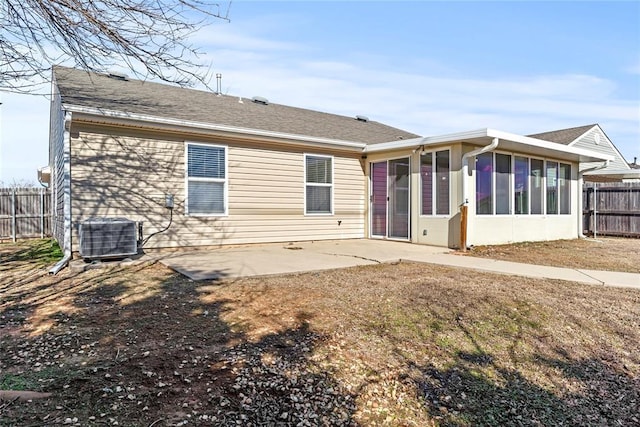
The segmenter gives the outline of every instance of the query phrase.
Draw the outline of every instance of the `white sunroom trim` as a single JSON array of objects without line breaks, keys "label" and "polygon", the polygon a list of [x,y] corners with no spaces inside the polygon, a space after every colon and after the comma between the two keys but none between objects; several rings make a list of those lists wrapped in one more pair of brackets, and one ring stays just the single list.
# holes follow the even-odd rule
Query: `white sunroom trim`
[{"label": "white sunroom trim", "polygon": [[[457,142],[470,142],[475,139],[488,138],[498,138],[502,147],[505,142],[510,142],[529,147],[533,149],[542,150],[545,152],[547,157],[554,157],[559,153],[569,156],[576,161],[581,162],[595,162],[599,161],[614,160],[613,156],[599,153],[589,150],[568,146],[539,139],[497,130],[489,128],[448,134],[405,140],[394,141],[376,144],[367,145],[364,150],[365,153],[374,153],[395,150],[415,148],[422,146],[436,145]],[[511,150],[511,147],[503,147],[503,149]],[[522,150],[523,154],[528,154],[527,150]],[[537,156],[542,154],[535,153]]]}]

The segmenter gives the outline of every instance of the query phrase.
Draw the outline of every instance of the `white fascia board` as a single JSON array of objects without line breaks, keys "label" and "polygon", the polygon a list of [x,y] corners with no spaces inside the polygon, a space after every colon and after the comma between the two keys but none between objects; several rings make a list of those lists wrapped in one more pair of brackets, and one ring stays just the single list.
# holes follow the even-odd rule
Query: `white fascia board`
[{"label": "white fascia board", "polygon": [[364,151],[368,153],[414,148],[424,145],[432,145],[453,142],[458,142],[463,140],[486,137],[488,136],[487,129],[481,129],[479,130],[470,131],[427,137],[422,137],[405,140],[400,140],[382,143],[367,145]]},{"label": "white fascia board", "polygon": [[318,137],[292,134],[270,131],[206,123],[179,119],[167,118],[155,116],[117,111],[98,108],[64,104],[63,108],[68,111],[73,112],[106,118],[122,119],[146,123],[165,125],[204,130],[231,133],[268,138],[281,139],[337,147],[344,149],[352,149],[355,151],[361,151],[365,148],[366,144],[361,142],[349,141]]},{"label": "white fascia board", "polygon": [[475,139],[490,138],[490,139],[497,138],[502,141],[518,144],[523,146],[522,151],[527,153],[527,147],[548,152],[550,157],[555,153],[561,153],[573,157],[580,162],[595,162],[599,161],[614,160],[613,156],[607,155],[584,149],[572,147],[535,138],[520,135],[488,128],[474,130],[407,140],[394,141],[369,145],[363,150],[367,153],[371,153],[403,149],[408,149],[422,146],[442,144],[457,142],[471,142]]}]

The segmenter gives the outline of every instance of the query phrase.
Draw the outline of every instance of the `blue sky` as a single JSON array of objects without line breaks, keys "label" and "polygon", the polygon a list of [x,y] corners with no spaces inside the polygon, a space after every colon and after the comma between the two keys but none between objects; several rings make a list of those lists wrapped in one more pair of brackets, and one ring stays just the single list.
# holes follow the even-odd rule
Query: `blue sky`
[{"label": "blue sky", "polygon": [[[215,72],[223,73],[223,92],[244,97],[263,96],[274,102],[352,116],[359,115],[426,136],[488,127],[520,134],[529,134],[598,122],[628,161],[640,156],[640,2],[292,2],[234,1],[230,11],[231,22],[215,22],[193,37],[193,43],[200,46]],[[16,180],[35,181],[36,169],[48,163],[48,100],[43,97],[2,93],[0,111],[0,179],[6,183]]]}]

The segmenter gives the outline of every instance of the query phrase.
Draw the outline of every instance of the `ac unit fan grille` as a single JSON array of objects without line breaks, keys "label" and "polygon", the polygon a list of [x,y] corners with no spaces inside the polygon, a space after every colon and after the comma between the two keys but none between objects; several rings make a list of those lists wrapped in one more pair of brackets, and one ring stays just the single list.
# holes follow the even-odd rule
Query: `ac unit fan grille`
[{"label": "ac unit fan grille", "polygon": [[79,232],[80,236],[80,255],[84,258],[94,259],[103,258],[113,258],[134,255],[137,253],[137,228],[135,222],[124,218],[99,218],[87,220],[81,223]]}]

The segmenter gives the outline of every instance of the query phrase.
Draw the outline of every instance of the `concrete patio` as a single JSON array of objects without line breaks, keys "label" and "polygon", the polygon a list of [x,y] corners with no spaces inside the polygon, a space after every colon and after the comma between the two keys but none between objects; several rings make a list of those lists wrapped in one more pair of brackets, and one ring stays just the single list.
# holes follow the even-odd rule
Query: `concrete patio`
[{"label": "concrete patio", "polygon": [[640,274],[554,267],[526,264],[460,255],[446,248],[412,244],[402,242],[365,239],[283,243],[212,248],[165,254],[159,258],[160,262],[170,268],[194,280],[219,280],[246,277],[296,273],[404,261],[428,263],[497,273],[539,278],[557,279],[589,284],[640,288]]}]

